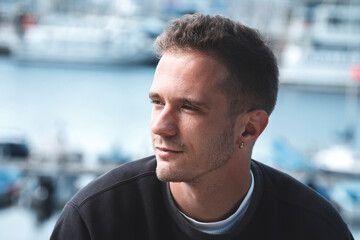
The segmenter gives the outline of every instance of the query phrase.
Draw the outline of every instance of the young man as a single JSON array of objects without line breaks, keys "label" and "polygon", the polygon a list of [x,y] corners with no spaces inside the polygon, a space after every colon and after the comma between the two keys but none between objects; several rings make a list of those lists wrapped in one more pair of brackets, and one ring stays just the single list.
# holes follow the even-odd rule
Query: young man
[{"label": "young man", "polygon": [[341,240],[353,239],[346,225],[328,202],[307,187],[288,176],[251,159],[254,143],[265,128],[276,101],[278,86],[278,70],[275,57],[256,31],[223,17],[193,14],[174,21],[156,41],[156,51],[160,58],[149,94],[153,107],[151,122],[152,139],[155,155],[123,165],[104,175],[80,191],[65,207],[55,227],[51,239],[150,239],[154,240],[215,239],[287,239]]}]

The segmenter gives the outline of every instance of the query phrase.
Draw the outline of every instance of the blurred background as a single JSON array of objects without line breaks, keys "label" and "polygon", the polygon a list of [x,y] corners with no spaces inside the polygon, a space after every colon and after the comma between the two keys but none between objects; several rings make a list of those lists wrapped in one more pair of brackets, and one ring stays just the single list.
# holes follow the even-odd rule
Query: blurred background
[{"label": "blurred background", "polygon": [[278,57],[281,75],[281,84],[277,106],[271,117],[268,127],[258,141],[254,151],[254,158],[286,172],[313,188],[334,205],[349,225],[355,237],[360,238],[360,105],[359,101],[360,63],[360,1],[272,0],[237,1],[233,0],[111,0],[0,0],[0,239],[15,240],[48,239],[63,206],[79,189],[98,176],[120,164],[152,154],[149,126],[151,106],[147,97],[157,60],[152,53],[153,41],[169,20],[187,13],[200,12],[225,15],[260,30]]}]

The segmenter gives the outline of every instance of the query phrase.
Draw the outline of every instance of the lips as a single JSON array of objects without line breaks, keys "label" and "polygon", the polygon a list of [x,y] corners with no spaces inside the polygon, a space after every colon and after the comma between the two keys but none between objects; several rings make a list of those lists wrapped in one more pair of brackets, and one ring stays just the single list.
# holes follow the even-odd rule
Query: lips
[{"label": "lips", "polygon": [[156,154],[160,157],[163,158],[174,156],[179,154],[183,152],[184,151],[180,151],[166,148],[160,147],[155,147]]}]

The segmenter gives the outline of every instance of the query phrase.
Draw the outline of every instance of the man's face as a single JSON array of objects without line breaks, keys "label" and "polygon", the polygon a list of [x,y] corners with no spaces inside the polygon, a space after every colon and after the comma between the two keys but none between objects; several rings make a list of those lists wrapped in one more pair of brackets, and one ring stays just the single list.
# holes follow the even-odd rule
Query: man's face
[{"label": "man's face", "polygon": [[157,162],[157,175],[160,180],[178,182],[191,182],[223,166],[232,156],[236,146],[234,137],[233,122],[228,115],[228,104],[224,95],[218,88],[227,76],[227,70],[223,65],[212,57],[196,52],[167,52],[162,57],[157,67],[149,95],[153,105],[151,120],[151,128],[152,140]]}]

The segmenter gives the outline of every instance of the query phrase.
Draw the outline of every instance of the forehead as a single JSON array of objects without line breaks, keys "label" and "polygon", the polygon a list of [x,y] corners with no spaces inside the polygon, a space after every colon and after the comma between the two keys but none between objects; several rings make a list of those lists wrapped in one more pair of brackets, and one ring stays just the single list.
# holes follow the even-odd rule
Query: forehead
[{"label": "forehead", "polygon": [[160,60],[155,73],[151,91],[156,91],[165,90],[169,93],[173,90],[172,94],[207,94],[205,95],[214,94],[223,94],[220,88],[225,81],[228,75],[228,71],[222,63],[212,56],[193,51],[171,51],[164,54]]}]

